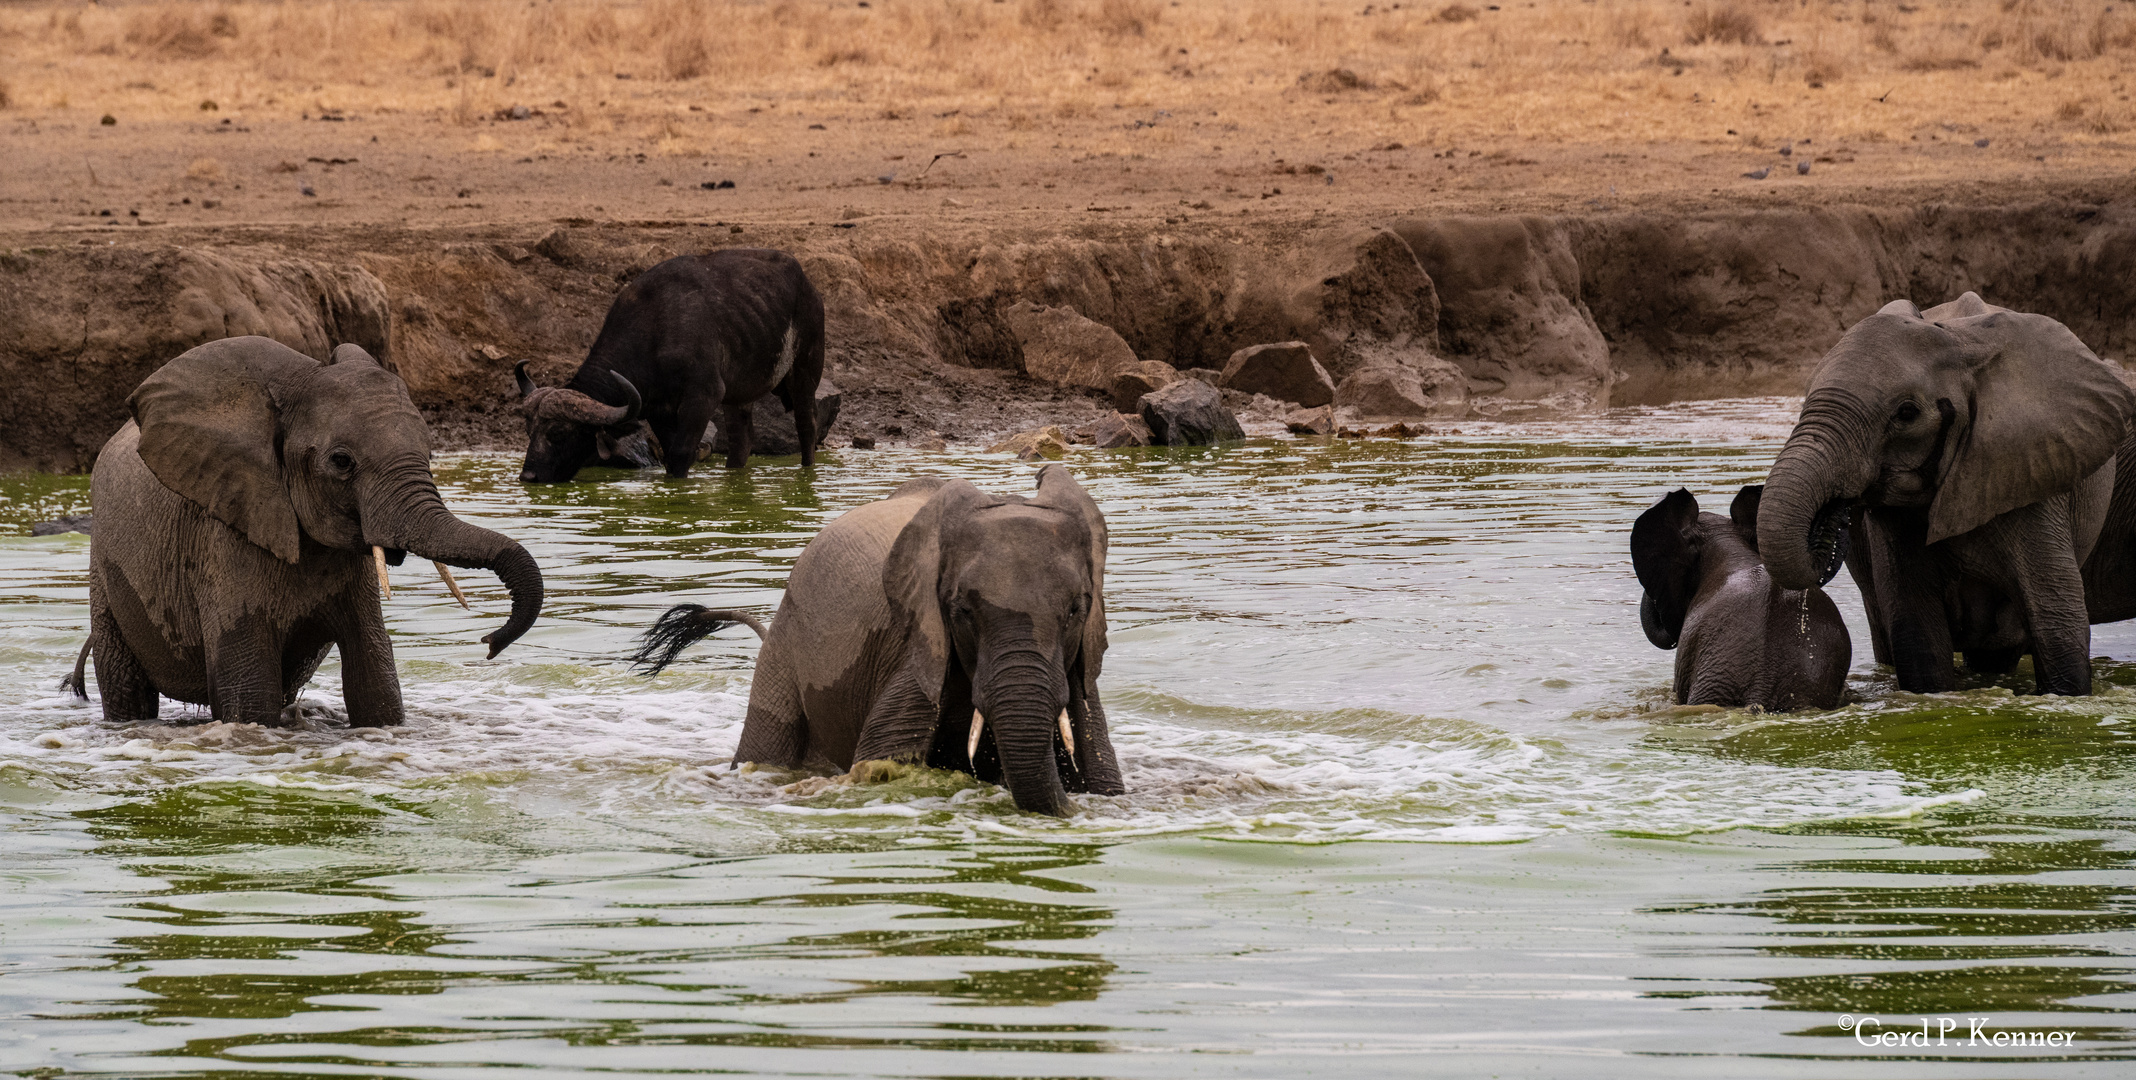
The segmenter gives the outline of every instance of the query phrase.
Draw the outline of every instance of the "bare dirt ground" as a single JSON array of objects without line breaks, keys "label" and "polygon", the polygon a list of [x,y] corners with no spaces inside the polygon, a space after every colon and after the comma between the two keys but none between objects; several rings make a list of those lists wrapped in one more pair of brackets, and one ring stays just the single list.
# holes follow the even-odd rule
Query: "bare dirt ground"
[{"label": "bare dirt ground", "polygon": [[[779,242],[834,229],[923,238],[945,229],[1038,235],[1170,229],[1278,233],[1310,224],[1443,215],[2019,203],[2074,191],[2121,202],[2136,188],[2136,6],[2014,0],[1683,3],[1661,0],[1463,4],[1089,0],[783,0],[779,3],[591,0],[333,3],[5,4],[0,22],[0,246],[267,243],[320,256],[345,248],[493,235],[528,242],[551,224],[689,225],[724,242]],[[940,395],[1001,402],[1055,391],[982,387],[984,372],[939,386]]]}]

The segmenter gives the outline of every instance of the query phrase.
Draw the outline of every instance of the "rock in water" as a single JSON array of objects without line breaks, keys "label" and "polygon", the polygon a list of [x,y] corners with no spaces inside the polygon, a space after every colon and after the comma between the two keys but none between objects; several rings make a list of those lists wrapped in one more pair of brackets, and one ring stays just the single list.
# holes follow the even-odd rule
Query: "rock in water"
[{"label": "rock in water", "polygon": [[1043,459],[1058,460],[1066,456],[1068,449],[1067,436],[1059,426],[1049,426],[1018,433],[988,448],[989,453],[1012,453],[1020,460],[1030,461]]},{"label": "rock in water", "polygon": [[91,534],[93,529],[93,513],[82,515],[64,515],[52,521],[36,523],[31,526],[31,536],[58,535],[71,532]]},{"label": "rock in water", "polygon": [[1148,446],[1152,441],[1151,430],[1138,414],[1117,412],[1100,419],[1095,426],[1092,442],[1101,449]]},{"label": "rock in water", "polygon": [[1181,375],[1172,365],[1159,361],[1139,361],[1117,372],[1112,383],[1113,403],[1116,410],[1123,413],[1132,413],[1139,408],[1139,402],[1143,396],[1180,379]]},{"label": "rock in water", "polygon": [[1366,366],[1348,376],[1337,389],[1335,404],[1340,407],[1353,408],[1364,417],[1403,419],[1455,414],[1465,411],[1466,390],[1465,379],[1459,369],[1444,361],[1432,360],[1431,367],[1422,369],[1410,363],[1385,361]]},{"label": "rock in water", "polygon": [[1336,388],[1329,374],[1313,355],[1306,342],[1292,341],[1252,346],[1233,353],[1222,373],[1221,387],[1256,393],[1309,408],[1332,404]]},{"label": "rock in water", "polygon": [[1332,405],[1323,405],[1317,408],[1296,410],[1286,415],[1285,422],[1287,429],[1294,434],[1324,436],[1333,434],[1336,428]]},{"label": "rock in water", "polygon": [[1219,391],[1200,380],[1183,379],[1142,397],[1139,407],[1140,415],[1151,431],[1152,443],[1172,446],[1209,445],[1222,441],[1244,439],[1244,432],[1235,415],[1223,405]]},{"label": "rock in water", "polygon": [[[800,449],[791,414],[782,406],[775,395],[767,395],[752,404],[751,456],[798,456]],[[816,396],[817,439],[819,447],[839,414],[842,398],[839,388],[826,376],[819,383]],[[699,456],[724,455],[727,448],[725,433],[718,430],[715,422],[709,447]]]}]

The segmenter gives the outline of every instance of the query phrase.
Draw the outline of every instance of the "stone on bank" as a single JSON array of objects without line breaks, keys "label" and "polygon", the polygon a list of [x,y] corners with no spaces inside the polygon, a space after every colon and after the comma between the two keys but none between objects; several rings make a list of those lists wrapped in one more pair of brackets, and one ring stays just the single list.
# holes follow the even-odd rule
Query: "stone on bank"
[{"label": "stone on bank", "polygon": [[1142,397],[1139,406],[1140,416],[1150,429],[1152,444],[1173,446],[1204,445],[1244,438],[1244,431],[1236,417],[1224,404],[1217,389],[1197,379],[1183,379]]},{"label": "stone on bank", "polygon": [[1335,397],[1335,386],[1329,374],[1313,355],[1308,345],[1301,340],[1252,346],[1234,352],[1223,370],[1220,385],[1224,388],[1263,395],[1309,408],[1331,404]]}]

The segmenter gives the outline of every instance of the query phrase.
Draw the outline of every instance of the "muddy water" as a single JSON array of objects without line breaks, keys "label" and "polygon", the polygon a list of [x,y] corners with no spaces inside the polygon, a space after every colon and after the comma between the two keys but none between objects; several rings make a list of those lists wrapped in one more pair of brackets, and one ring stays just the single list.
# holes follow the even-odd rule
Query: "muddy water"
[{"label": "muddy water", "polygon": [[[867,787],[790,788],[798,774],[729,771],[756,643],[733,630],[650,683],[620,663],[639,627],[677,598],[772,608],[786,569],[821,522],[923,470],[1021,490],[1030,466],[976,454],[838,453],[810,479],[783,463],[675,482],[634,474],[529,490],[503,457],[441,458],[447,497],[469,517],[521,537],[546,569],[551,600],[537,628],[494,663],[475,642],[507,609],[498,583],[470,574],[471,615],[410,565],[389,604],[411,717],[398,731],[344,731],[331,662],[288,729],[234,728],[166,703],[166,724],[118,729],[53,689],[83,634],[87,539],[20,537],[26,523],[85,505],[82,478],[0,479],[0,802],[0,1066],[39,1074],[469,1076],[498,1065],[551,1074],[1122,1077],[1464,1074],[1620,1076],[2127,1076],[2136,1010],[2136,663],[2102,663],[2103,694],[2087,701],[2012,698],[2029,675],[1933,698],[1900,694],[1871,665],[1852,587],[1836,586],[1858,640],[1851,706],[1824,715],[1664,714],[1672,660],[1642,637],[1624,543],[1635,513],[1679,482],[1715,509],[1771,460],[1792,403],[1763,399],[1649,410],[1545,426],[1473,426],[1421,440],[1084,453],[1073,464],[1112,523],[1107,699],[1130,792],[1065,821],[1020,816],[1002,791],[926,770]],[[2067,1046],[1963,1045],[1975,1017],[1983,1032],[2075,1032]],[[1944,1046],[1864,1046],[1860,1033],[1918,1027],[1925,1015]],[[2105,628],[2094,652],[2136,660],[2136,631]]]}]

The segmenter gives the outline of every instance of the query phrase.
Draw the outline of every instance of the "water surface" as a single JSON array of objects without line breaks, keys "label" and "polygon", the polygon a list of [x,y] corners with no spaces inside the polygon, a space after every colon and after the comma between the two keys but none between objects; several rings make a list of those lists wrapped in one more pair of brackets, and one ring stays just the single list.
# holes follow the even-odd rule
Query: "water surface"
[{"label": "water surface", "polygon": [[[2129,1075],[2136,924],[2136,663],[2102,662],[2102,694],[2082,700],[2021,698],[2029,673],[1940,696],[1903,695],[1873,666],[1852,585],[1834,585],[1857,641],[1851,705],[1828,714],[1667,713],[1672,658],[1640,634],[1625,537],[1636,513],[1679,484],[1716,512],[1771,462],[1795,403],[1767,399],[1638,410],[1553,424],[1467,425],[1411,441],[1257,441],[1222,449],[1083,452],[1069,462],[1109,517],[1111,647],[1104,687],[1129,791],[1063,821],[1018,814],[1003,790],[922,769],[878,785],[826,787],[782,771],[729,772],[757,643],[738,629],[701,644],[659,680],[634,677],[621,660],[652,616],[679,599],[771,610],[793,559],[822,522],[925,471],[1026,491],[1032,466],[980,453],[836,452],[810,477],[786,460],[687,478],[591,471],[575,484],[526,488],[503,456],[445,456],[436,471],[457,510],[523,540],[545,569],[551,599],[535,629],[494,662],[477,642],[509,606],[494,578],[462,575],[478,613],[461,612],[410,560],[388,605],[410,716],[405,728],[347,731],[331,660],[286,728],[222,725],[167,701],[163,723],[119,728],[56,689],[86,626],[86,537],[27,538],[27,523],[87,507],[85,477],[0,477],[0,1037],[0,1067],[28,1075],[469,1077],[509,1068],[560,1076],[1262,1077],[1415,1075],[2047,1077]],[[2062,1046],[1865,1046],[1852,1024],[1867,1016],[1890,1028],[1988,1016],[1984,1031],[2074,1033]],[[2093,652],[2136,661],[2136,627],[2098,630]]]}]

